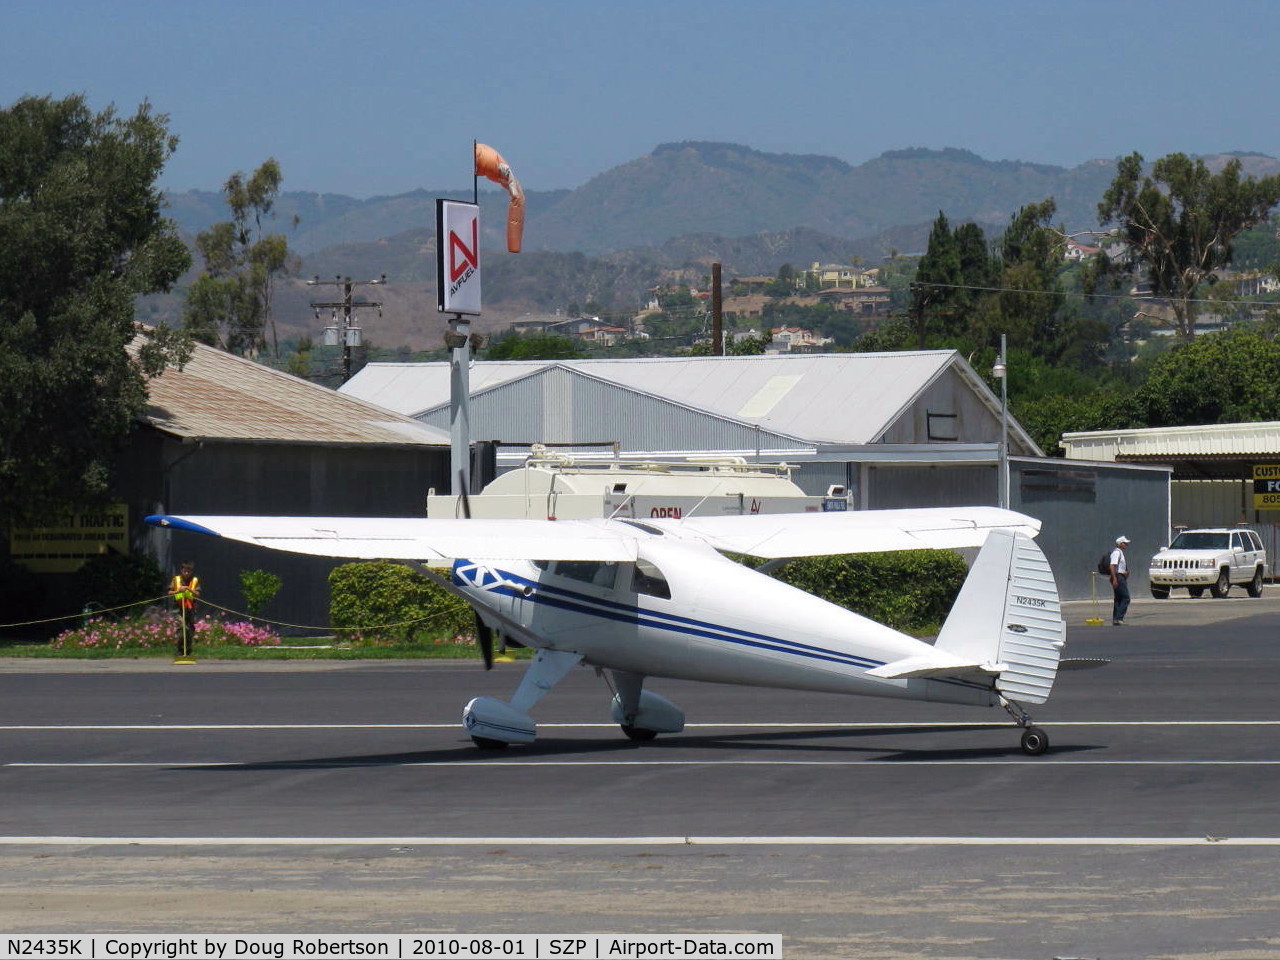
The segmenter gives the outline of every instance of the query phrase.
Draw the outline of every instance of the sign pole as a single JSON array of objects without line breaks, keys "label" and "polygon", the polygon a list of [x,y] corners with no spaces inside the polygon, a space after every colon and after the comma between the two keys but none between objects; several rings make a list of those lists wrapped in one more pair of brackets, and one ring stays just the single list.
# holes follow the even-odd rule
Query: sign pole
[{"label": "sign pole", "polygon": [[460,314],[455,314],[450,321],[451,345],[450,358],[451,416],[451,487],[454,496],[470,495],[470,436],[469,411],[470,321]]},{"label": "sign pole", "polygon": [[455,496],[470,494],[469,370],[472,346],[470,329],[471,317],[481,315],[481,302],[478,207],[475,203],[437,199],[437,279],[439,312],[451,315],[444,337],[450,361],[451,488]]}]

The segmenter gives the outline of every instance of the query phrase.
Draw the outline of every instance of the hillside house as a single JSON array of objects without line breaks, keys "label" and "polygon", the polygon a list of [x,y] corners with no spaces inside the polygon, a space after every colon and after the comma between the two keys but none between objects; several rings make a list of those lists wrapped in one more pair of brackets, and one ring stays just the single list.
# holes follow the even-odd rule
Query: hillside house
[{"label": "hillside house", "polygon": [[565,337],[587,343],[602,345],[612,345],[627,338],[628,330],[624,327],[615,326],[602,322],[598,316],[583,316],[574,318],[554,317],[528,317],[519,319],[511,324],[511,329],[518,334],[533,334]]},{"label": "hillside house", "polygon": [[851,290],[872,285],[879,280],[879,268],[864,269],[850,264],[821,264],[815,261],[805,273],[811,283],[821,289],[834,289]]},{"label": "hillside house", "polygon": [[833,342],[832,338],[818,336],[811,330],[794,327],[771,328],[770,335],[770,343],[766,351],[774,353],[783,352],[810,352],[815,351]]}]

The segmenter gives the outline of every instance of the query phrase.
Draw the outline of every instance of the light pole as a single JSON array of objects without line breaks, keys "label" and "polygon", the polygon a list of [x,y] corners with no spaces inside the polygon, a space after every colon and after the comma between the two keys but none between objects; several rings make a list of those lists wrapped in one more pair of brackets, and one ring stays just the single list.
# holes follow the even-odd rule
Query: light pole
[{"label": "light pole", "polygon": [[999,450],[999,506],[1007,510],[1010,505],[1010,485],[1008,443],[1007,371],[1007,348],[1006,335],[1001,333],[1001,344],[1000,353],[992,369],[992,374],[1001,382],[1001,438]]}]

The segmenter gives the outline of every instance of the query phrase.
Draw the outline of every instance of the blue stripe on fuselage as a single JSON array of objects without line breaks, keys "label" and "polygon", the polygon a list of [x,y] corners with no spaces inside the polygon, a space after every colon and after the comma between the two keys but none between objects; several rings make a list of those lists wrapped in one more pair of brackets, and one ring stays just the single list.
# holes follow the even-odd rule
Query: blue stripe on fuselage
[{"label": "blue stripe on fuselage", "polygon": [[[537,582],[506,571],[495,571],[505,580],[519,585],[534,587],[533,595],[522,599],[548,606],[696,637],[723,641],[737,645],[791,654],[800,657],[837,663],[869,669],[883,665],[883,661],[853,655],[798,642],[644,608],[637,605],[602,599],[561,587]],[[510,586],[498,586],[486,591],[516,597],[516,591]],[[459,560],[454,564],[455,582],[465,586],[473,586],[457,576],[457,567],[471,562]]]}]

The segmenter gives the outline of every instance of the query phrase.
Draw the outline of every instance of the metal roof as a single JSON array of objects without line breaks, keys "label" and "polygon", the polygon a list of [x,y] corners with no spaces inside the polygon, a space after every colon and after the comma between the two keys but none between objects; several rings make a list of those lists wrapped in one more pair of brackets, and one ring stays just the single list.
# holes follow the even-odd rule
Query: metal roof
[{"label": "metal roof", "polygon": [[1280,460],[1280,422],[1265,422],[1074,432],[1064,434],[1061,440],[1067,458],[1132,463],[1165,463],[1174,466],[1174,479],[1213,478],[1237,478],[1252,463]]},{"label": "metal roof", "polygon": [[343,446],[390,444],[401,446],[448,445],[448,435],[403,415],[208,346],[197,344],[190,361],[181,369],[172,366],[148,382],[149,401],[142,419],[160,430],[187,439],[222,441],[297,443]]},{"label": "metal roof", "polygon": [[1272,456],[1280,455],[1280,422],[1267,422],[1081,432],[1065,433],[1061,441],[1068,458],[1102,460],[1132,459],[1136,457],[1173,459],[1194,456],[1214,457],[1221,456],[1232,457],[1257,454]]},{"label": "metal roof", "polygon": [[[819,443],[875,443],[927,387],[953,366],[998,418],[1000,402],[955,350],[854,354],[825,354],[730,357],[637,358],[606,360],[518,361],[477,361],[469,370],[472,395],[531,375],[552,365],[742,423],[757,425],[766,430]],[[449,363],[370,363],[342,387],[341,391],[407,414],[419,415],[449,403]],[[1034,443],[1011,418],[1009,428],[1035,450]]]}]

